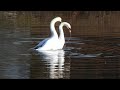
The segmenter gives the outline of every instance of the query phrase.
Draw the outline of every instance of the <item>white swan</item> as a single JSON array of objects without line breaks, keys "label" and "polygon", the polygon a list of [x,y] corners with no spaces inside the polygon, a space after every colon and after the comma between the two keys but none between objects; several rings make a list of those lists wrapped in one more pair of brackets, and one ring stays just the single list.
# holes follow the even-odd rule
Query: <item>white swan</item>
[{"label": "white swan", "polygon": [[55,24],[58,20],[60,22],[63,20],[59,17],[57,17],[53,19],[50,24],[51,36],[50,38],[47,38],[42,41],[36,46],[33,48],[37,50],[37,51],[46,50],[54,50],[63,49],[64,43],[65,45],[65,40],[64,35],[63,26],[66,26],[69,30],[70,34],[71,32],[70,28],[71,30],[71,25],[70,24],[66,22],[62,22],[59,27],[59,31],[60,35],[58,39],[58,35],[55,29]]},{"label": "white swan", "polygon": [[36,46],[33,48],[36,49],[37,51],[46,50],[56,50],[57,49],[58,39],[58,35],[55,29],[55,23],[59,21],[60,22],[63,20],[59,17],[57,17],[53,19],[50,24],[51,37],[47,38],[42,41]]},{"label": "white swan", "polygon": [[59,31],[60,35],[58,39],[59,39],[58,46],[57,44],[57,49],[62,49],[65,43],[64,33],[63,28],[63,26],[66,26],[69,30],[70,34],[71,32],[70,28],[71,30],[71,25],[70,24],[66,22],[62,22],[59,27]]}]

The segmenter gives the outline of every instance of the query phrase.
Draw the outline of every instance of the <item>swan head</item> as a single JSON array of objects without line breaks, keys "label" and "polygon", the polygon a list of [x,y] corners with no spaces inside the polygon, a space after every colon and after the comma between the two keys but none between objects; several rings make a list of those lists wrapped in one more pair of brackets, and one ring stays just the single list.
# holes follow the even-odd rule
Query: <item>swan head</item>
[{"label": "swan head", "polygon": [[58,22],[56,21],[62,22],[62,18],[60,17],[56,17],[51,21],[54,22]]},{"label": "swan head", "polygon": [[67,22],[62,22],[60,26],[61,27],[66,26],[69,30],[70,34],[71,32],[71,25]]},{"label": "swan head", "polygon": [[55,30],[55,23],[58,22],[62,22],[62,21],[61,17],[56,17],[51,21],[50,26],[51,30]]},{"label": "swan head", "polygon": [[55,27],[56,22],[62,22],[62,21],[61,17],[55,17],[50,23],[51,36],[58,37]]}]

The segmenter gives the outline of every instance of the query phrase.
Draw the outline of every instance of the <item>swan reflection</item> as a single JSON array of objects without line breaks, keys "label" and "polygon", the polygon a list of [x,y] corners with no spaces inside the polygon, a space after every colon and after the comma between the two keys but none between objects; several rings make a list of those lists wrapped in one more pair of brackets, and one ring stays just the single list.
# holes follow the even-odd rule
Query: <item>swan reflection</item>
[{"label": "swan reflection", "polygon": [[47,64],[47,68],[49,68],[49,75],[50,73],[49,78],[54,79],[61,78],[65,78],[63,77],[64,75],[64,54],[65,54],[64,50],[57,50],[53,51],[43,51],[39,52],[41,57],[42,57],[42,61],[43,61]]}]

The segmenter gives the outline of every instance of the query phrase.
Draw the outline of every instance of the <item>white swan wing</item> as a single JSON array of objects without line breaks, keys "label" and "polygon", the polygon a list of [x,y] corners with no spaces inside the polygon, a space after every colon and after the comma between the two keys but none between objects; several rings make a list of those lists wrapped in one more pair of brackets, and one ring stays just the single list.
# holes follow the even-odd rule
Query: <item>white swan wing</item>
[{"label": "white swan wing", "polygon": [[47,38],[45,39],[39,43],[39,44],[34,47],[34,49],[38,49],[38,48],[43,46],[49,39],[50,38]]},{"label": "white swan wing", "polygon": [[57,46],[58,38],[54,37],[53,39],[53,37],[51,38],[46,39],[38,44],[35,48],[35,49],[39,51],[44,50],[56,50],[57,48]]}]

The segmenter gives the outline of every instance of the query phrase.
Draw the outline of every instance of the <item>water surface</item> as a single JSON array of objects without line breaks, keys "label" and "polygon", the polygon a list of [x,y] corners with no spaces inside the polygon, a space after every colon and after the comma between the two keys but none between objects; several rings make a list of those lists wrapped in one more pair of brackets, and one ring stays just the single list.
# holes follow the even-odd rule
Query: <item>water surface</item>
[{"label": "water surface", "polygon": [[[119,79],[120,77],[120,37],[100,37],[101,33],[98,37],[83,36],[79,35],[81,30],[82,34],[86,33],[87,29],[91,31],[90,34],[92,33],[97,35],[97,34],[93,32],[96,31],[94,27],[90,27],[84,26],[80,29],[77,27],[72,28],[72,35],[69,41],[69,34],[66,28],[65,32],[65,36],[66,42],[65,47],[61,50],[39,52],[37,52],[30,49],[36,45],[41,41],[46,38],[49,37],[50,33],[49,28],[49,17],[47,22],[44,18],[39,19],[39,18],[34,17],[30,16],[30,12],[28,15],[29,17],[25,14],[21,12],[21,14],[15,17],[10,17],[4,16],[4,19],[2,15],[2,18],[0,24],[0,79]],[[46,24],[46,26],[39,26],[42,24]],[[43,19],[43,23],[38,21],[42,21]],[[95,30],[92,31],[91,28]],[[26,18],[23,17],[26,16]],[[83,18],[82,21],[84,21]],[[87,23],[87,18],[86,21]],[[105,30],[108,31],[110,30]],[[115,32],[113,35],[114,36]]]},{"label": "water surface", "polygon": [[[92,38],[84,37],[86,38],[75,36],[77,37],[71,37],[70,41],[68,41],[69,37],[66,37],[66,42],[65,46],[63,50],[48,51],[40,52],[33,51],[29,50],[40,42],[39,41],[43,40],[45,37],[40,34],[36,35],[30,35],[28,31],[27,33],[22,31],[16,32],[12,32],[11,33],[9,29],[6,29],[6,31],[1,29],[0,48],[1,49],[0,56],[0,78],[15,79],[102,79],[107,78],[116,79],[120,78],[120,71],[119,73],[120,67],[119,63],[120,61],[120,38]],[[47,34],[46,37],[48,37]]]}]

